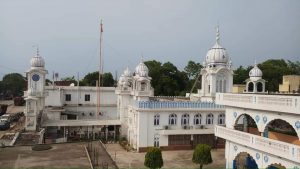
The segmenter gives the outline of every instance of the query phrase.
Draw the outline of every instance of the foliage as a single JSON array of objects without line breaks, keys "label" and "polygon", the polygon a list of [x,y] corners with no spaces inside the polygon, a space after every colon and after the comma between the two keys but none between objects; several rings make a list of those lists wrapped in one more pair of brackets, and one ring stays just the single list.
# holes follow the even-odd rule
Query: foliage
[{"label": "foliage", "polygon": [[[290,74],[296,75],[300,75],[300,62],[298,61],[294,62],[290,61],[286,61],[282,59],[271,59],[265,61],[260,64],[258,64],[258,66],[261,70],[263,73],[263,79],[267,80],[266,86],[266,90],[272,92],[277,92],[279,88],[279,84],[282,83],[282,76],[285,75],[292,75]],[[252,66],[245,67],[241,66],[235,70],[234,71],[234,76],[233,83],[236,84],[244,84],[246,79],[249,78],[249,72],[252,68]]]},{"label": "foliage", "polygon": [[[83,79],[80,83],[81,86],[96,86],[96,82],[99,78],[99,73],[97,70],[96,72],[88,73]],[[101,76],[101,86],[108,87],[110,87],[114,85],[114,80],[112,75],[109,71],[109,73],[105,73],[102,75]]]},{"label": "foliage", "polygon": [[204,67],[199,63],[195,63],[195,62],[190,60],[187,65],[184,69],[184,70],[187,74],[187,76],[191,79],[195,79],[196,77],[200,72],[200,70]]},{"label": "foliage", "polygon": [[211,151],[211,147],[209,145],[203,144],[198,144],[195,149],[193,155],[192,161],[195,163],[200,165],[200,169],[202,169],[203,165],[212,163]]},{"label": "foliage", "polygon": [[162,155],[160,148],[154,147],[150,147],[152,148],[148,148],[145,157],[144,165],[149,168],[151,169],[155,169],[160,168],[163,166],[163,162]]},{"label": "foliage", "polygon": [[[77,79],[76,81],[74,76],[70,77],[68,77],[60,79],[63,81],[69,81],[76,85],[77,85],[78,81],[77,83]],[[47,80],[46,81],[47,83]]]},{"label": "foliage", "polygon": [[26,86],[25,79],[21,74],[17,73],[9,73],[11,74],[7,74],[3,77],[2,84],[2,89],[5,94],[12,94],[14,96],[22,96]]},{"label": "foliage", "polygon": [[177,95],[184,95],[188,81],[189,80],[187,74],[184,72],[179,71],[176,66],[169,62],[162,64],[160,62],[153,60],[154,61],[149,61],[145,62],[145,63],[149,69],[149,76],[152,77],[151,85],[152,85],[154,89],[155,95],[170,95],[168,96]]},{"label": "foliage", "polygon": [[249,66],[245,68],[242,66],[238,67],[235,71],[234,69],[233,83],[236,84],[244,84],[246,79],[250,78],[249,77],[249,71],[254,67],[250,66]]}]

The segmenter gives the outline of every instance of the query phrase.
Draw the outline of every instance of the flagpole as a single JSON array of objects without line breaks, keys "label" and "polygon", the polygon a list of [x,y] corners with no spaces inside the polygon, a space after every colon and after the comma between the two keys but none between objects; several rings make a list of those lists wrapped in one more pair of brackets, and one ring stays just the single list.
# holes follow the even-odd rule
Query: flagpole
[{"label": "flagpole", "polygon": [[97,96],[97,113],[99,116],[100,110],[100,99],[101,95],[100,97],[101,80],[101,74],[103,74],[102,61],[102,52],[103,52],[102,48],[103,32],[103,22],[101,18],[100,29],[100,51],[99,66],[99,73],[97,89],[98,89],[97,94],[98,98]]}]

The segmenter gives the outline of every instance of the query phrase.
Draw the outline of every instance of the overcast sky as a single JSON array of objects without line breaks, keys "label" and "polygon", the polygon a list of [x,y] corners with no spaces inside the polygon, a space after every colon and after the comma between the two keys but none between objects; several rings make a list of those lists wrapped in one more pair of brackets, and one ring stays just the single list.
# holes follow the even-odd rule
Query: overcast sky
[{"label": "overcast sky", "polygon": [[38,44],[40,48],[40,54],[45,58],[46,68],[49,72],[48,78],[52,78],[52,71],[59,72],[60,77],[76,75],[79,71],[81,78],[88,72],[97,71],[99,52],[99,28],[100,18],[104,19],[104,72],[110,71],[114,75],[116,70],[120,74],[127,65],[133,70],[139,62],[142,54],[145,60],[158,60],[162,62],[170,61],[182,70],[189,60],[202,63],[209,48],[215,44],[215,26],[220,25],[221,45],[226,48],[235,67],[253,64],[255,59],[259,62],[272,58],[277,59],[281,58],[294,61],[300,59],[300,0],[218,0],[105,0],[47,0],[0,0],[0,79],[5,73],[14,72],[24,73],[30,66],[29,61],[34,55],[36,50],[33,46]]}]

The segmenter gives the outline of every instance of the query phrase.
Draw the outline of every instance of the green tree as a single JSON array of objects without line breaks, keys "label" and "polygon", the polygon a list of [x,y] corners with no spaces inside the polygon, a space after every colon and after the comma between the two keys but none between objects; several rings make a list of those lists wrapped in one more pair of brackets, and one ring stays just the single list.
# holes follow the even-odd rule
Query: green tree
[{"label": "green tree", "polygon": [[149,69],[149,76],[152,77],[151,85],[152,85],[154,89],[155,95],[170,95],[168,96],[175,95],[183,95],[185,94],[185,90],[188,82],[188,77],[186,73],[182,71],[179,71],[176,66],[169,62],[162,64],[157,61],[154,60],[150,61],[144,62]]},{"label": "green tree", "polygon": [[190,60],[187,65],[184,69],[184,70],[187,74],[190,79],[195,79],[196,77],[200,72],[200,70],[204,67],[199,63],[195,63],[195,62]]},{"label": "green tree", "polygon": [[279,90],[279,85],[282,81],[282,76],[284,75],[288,75],[293,73],[293,70],[290,69],[284,59],[271,59],[266,61],[265,61],[257,66],[261,69],[263,73],[263,77],[267,82],[266,88],[268,91],[275,92]]},{"label": "green tree", "polygon": [[155,147],[151,147],[150,149],[149,147],[145,156],[144,166],[149,167],[147,168],[154,169],[161,168],[163,165],[163,161],[162,154],[160,148]]},{"label": "green tree", "polygon": [[253,67],[251,66],[247,66],[249,67],[245,68],[242,66],[238,67],[235,71],[234,69],[233,84],[244,84],[246,79],[250,78],[249,77],[249,72]]},{"label": "green tree", "polygon": [[203,144],[198,144],[195,149],[193,155],[192,161],[195,163],[200,165],[200,169],[202,169],[203,165],[209,164],[212,163],[211,151],[211,147],[209,145]]},{"label": "green tree", "polygon": [[[96,72],[88,73],[83,79],[80,83],[80,85],[85,86],[96,86],[96,82],[99,78],[99,73],[97,70]],[[112,87],[114,84],[114,80],[112,75],[109,71],[109,73],[104,73],[101,77],[101,86],[108,87]]]},{"label": "green tree", "polygon": [[74,84],[77,85],[77,79],[76,81],[74,76],[71,77],[69,77],[61,78],[62,81],[69,81]]},{"label": "green tree", "polygon": [[2,84],[2,89],[5,94],[12,94],[14,96],[22,96],[26,86],[25,79],[21,74],[17,73],[9,73],[11,74],[7,74],[3,77]]}]

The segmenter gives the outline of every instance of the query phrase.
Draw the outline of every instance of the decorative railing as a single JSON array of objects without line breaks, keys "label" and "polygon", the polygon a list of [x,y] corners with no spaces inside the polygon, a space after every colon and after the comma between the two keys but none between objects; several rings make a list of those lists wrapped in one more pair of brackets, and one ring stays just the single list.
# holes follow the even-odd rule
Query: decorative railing
[{"label": "decorative railing", "polygon": [[282,95],[252,94],[241,94],[221,93],[217,93],[216,98],[216,103],[219,104],[229,106],[256,109],[274,111],[278,112],[295,113],[300,114],[300,96],[290,96]]},{"label": "decorative railing", "polygon": [[181,101],[138,101],[136,102],[136,106],[137,108],[146,109],[159,109],[178,108],[187,108],[196,109],[200,108],[205,109],[223,109],[224,107],[225,106],[214,104],[216,103],[208,102],[199,102],[187,101],[189,102]]},{"label": "decorative railing", "polygon": [[280,141],[274,140],[267,138],[235,130],[224,127],[219,126],[215,126],[215,136],[243,145],[249,147],[268,153],[276,155],[281,157],[287,159],[297,162],[299,162],[300,160],[300,146]]}]

